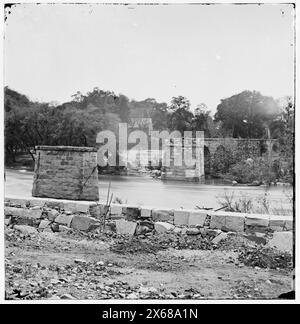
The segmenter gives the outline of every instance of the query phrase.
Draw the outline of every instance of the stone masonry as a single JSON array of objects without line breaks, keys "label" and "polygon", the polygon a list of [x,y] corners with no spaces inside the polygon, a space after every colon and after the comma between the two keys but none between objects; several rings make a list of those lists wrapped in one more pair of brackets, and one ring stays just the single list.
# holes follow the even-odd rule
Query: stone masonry
[{"label": "stone masonry", "polygon": [[36,146],[35,172],[32,193],[33,197],[44,197],[64,199],[75,200],[82,200],[99,201],[97,159],[97,152],[96,148],[86,147],[58,146]]}]

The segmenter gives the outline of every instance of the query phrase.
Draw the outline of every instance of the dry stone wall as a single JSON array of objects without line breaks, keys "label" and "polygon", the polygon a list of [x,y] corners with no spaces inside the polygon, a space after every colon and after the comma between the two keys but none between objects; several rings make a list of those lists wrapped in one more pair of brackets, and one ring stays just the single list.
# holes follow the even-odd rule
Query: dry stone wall
[{"label": "dry stone wall", "polygon": [[85,147],[51,146],[38,146],[36,149],[36,156],[34,180],[32,194],[35,197],[44,197],[77,200],[86,200],[95,201],[99,200],[97,163],[97,151],[95,148]]},{"label": "dry stone wall", "polygon": [[[142,207],[127,205],[113,204],[109,207],[102,203],[86,202],[71,202],[58,200],[34,199],[29,200],[5,198],[5,216],[6,222],[14,222],[18,224],[26,224],[32,226],[40,226],[41,221],[45,219],[60,226],[70,227],[77,230],[88,231],[103,224],[104,216],[107,222],[114,230],[119,229],[122,233],[128,231],[129,234],[134,234],[137,229],[143,227],[153,228],[157,222],[160,229],[165,225],[166,230],[172,228],[176,229],[185,227],[212,230],[222,232],[226,232],[249,233],[254,232],[262,233],[285,232],[293,230],[293,216],[250,214],[227,212],[220,211],[216,212],[206,210],[160,209]],[[171,228],[169,224],[173,225]]]}]

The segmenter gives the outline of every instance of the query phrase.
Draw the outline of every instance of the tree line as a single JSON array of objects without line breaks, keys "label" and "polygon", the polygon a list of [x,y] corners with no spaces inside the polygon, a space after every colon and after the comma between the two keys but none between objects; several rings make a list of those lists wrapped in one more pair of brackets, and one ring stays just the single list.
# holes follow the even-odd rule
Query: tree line
[{"label": "tree line", "polygon": [[153,97],[140,101],[130,100],[124,95],[95,88],[90,92],[83,94],[79,92],[73,95],[70,101],[59,105],[31,101],[27,96],[5,86],[4,93],[5,123],[5,163],[14,163],[19,153],[28,154],[34,159],[34,146],[41,145],[95,146],[96,135],[99,131],[108,129],[117,132],[119,122],[131,123],[132,118],[151,118],[154,130],[177,130],[181,132],[188,130],[192,131],[203,130],[206,137],[263,138],[277,138],[286,146],[285,153],[290,160],[293,155],[294,127],[294,105],[290,98],[286,98],[285,104],[281,106],[279,101],[255,91],[245,91],[221,100],[213,116],[204,103],[199,104],[193,111],[189,100],[182,96],[173,97],[170,104],[157,102]]}]

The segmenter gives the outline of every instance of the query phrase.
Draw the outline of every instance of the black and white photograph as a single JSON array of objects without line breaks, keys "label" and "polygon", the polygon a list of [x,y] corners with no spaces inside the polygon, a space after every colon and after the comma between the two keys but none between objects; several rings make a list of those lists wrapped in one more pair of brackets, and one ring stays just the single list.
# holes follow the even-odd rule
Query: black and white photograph
[{"label": "black and white photograph", "polygon": [[[296,103],[296,3],[183,3],[131,3],[61,2],[35,2],[3,3],[2,64],[3,95],[1,120],[3,183],[2,259],[3,267],[3,299],[5,303],[24,303],[42,301],[46,303],[72,303],[87,301],[102,303],[198,303],[220,301],[231,303],[297,300],[296,231],[295,109]],[[192,313],[173,313],[170,309],[164,315],[169,318],[198,316]],[[120,314],[109,313],[102,317],[118,318]]]}]

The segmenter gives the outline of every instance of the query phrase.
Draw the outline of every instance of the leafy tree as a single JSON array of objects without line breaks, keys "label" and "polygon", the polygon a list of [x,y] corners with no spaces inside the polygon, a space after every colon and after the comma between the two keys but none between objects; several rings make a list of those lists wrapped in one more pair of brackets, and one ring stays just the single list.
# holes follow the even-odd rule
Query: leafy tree
[{"label": "leafy tree", "polygon": [[287,102],[278,118],[273,121],[270,126],[271,133],[274,138],[278,138],[279,141],[280,153],[279,169],[281,170],[281,176],[286,178],[287,181],[293,182],[294,164],[295,127],[295,112],[294,103],[292,98],[287,98]]},{"label": "leafy tree", "polygon": [[190,104],[189,100],[182,96],[177,96],[179,97],[173,97],[169,108],[171,113],[170,114],[168,124],[168,128],[173,131],[173,130],[177,130],[181,132],[183,134],[184,131],[192,130],[193,114],[190,110]]},{"label": "leafy tree", "polygon": [[262,138],[266,136],[266,129],[271,121],[278,115],[280,111],[277,102],[271,97],[262,96],[258,91],[244,91],[229,98],[222,99],[220,104],[217,107],[217,111],[215,115],[215,121],[222,121],[222,128],[226,131],[230,131],[232,137],[236,138],[240,137],[245,138]]},{"label": "leafy tree", "polygon": [[197,131],[201,130],[204,131],[204,136],[207,138],[214,137],[218,137],[216,136],[217,132],[216,127],[217,126],[210,115],[210,112],[205,104],[201,104],[196,107],[195,112],[192,125],[193,125],[193,130]]}]

